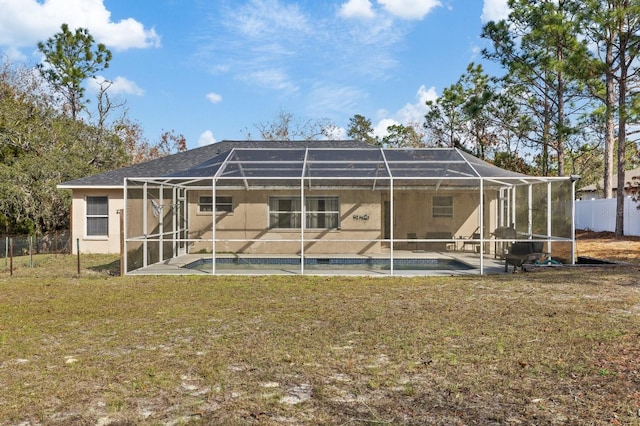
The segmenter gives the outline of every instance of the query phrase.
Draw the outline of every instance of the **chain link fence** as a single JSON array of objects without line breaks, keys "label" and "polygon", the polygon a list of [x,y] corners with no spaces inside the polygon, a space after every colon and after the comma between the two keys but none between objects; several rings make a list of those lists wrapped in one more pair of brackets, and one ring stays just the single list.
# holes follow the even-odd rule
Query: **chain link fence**
[{"label": "chain link fence", "polygon": [[66,254],[71,253],[70,236],[68,229],[63,231],[56,231],[48,233],[42,236],[16,235],[4,235],[0,237],[0,258],[5,258],[11,256],[10,248],[13,244],[13,256],[22,256],[36,254]]}]

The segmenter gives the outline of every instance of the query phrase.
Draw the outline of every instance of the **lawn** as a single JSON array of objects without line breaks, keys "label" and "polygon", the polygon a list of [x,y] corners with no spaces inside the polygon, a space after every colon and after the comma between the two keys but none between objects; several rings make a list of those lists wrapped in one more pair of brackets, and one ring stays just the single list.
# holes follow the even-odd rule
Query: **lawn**
[{"label": "lawn", "polygon": [[0,272],[0,425],[237,424],[444,424],[640,424],[640,284],[637,267],[591,268],[564,268],[496,276],[401,278],[317,277],[174,277],[115,277],[108,274],[116,259],[108,256],[83,256],[81,276],[76,275],[76,257],[59,255],[35,257],[35,268],[27,268],[28,258],[17,258],[14,276]]}]

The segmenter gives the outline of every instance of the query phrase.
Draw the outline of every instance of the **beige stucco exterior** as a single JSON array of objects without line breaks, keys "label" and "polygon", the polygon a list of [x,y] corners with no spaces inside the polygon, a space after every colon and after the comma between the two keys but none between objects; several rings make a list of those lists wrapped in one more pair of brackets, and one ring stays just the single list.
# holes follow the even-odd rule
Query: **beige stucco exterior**
[{"label": "beige stucco exterior", "polygon": [[[384,227],[388,225],[389,191],[361,190],[326,190],[322,191],[306,191],[304,196],[319,197],[339,197],[340,229],[307,230],[304,234],[304,249],[306,254],[378,254],[388,251],[388,245],[377,240],[388,238],[391,232]],[[301,250],[300,229],[269,229],[269,197],[300,197],[300,191],[228,190],[216,192],[220,196],[232,196],[233,212],[216,214],[216,236],[215,250],[219,253],[273,254],[299,254]],[[415,234],[418,239],[441,238],[469,239],[478,229],[479,193],[475,191],[449,192],[422,190],[395,190],[394,195],[394,220],[393,239],[406,240],[409,234]],[[120,253],[120,210],[125,206],[121,189],[75,189],[73,193],[72,214],[73,249],[76,253],[76,239],[80,240],[81,253]],[[189,191],[187,197],[188,243],[186,251],[190,253],[209,253],[213,250],[212,214],[199,212],[198,201],[200,196],[211,196],[211,191]],[[108,196],[109,230],[107,237],[86,236],[86,196]],[[159,217],[163,217],[163,232],[173,231],[173,209],[164,208],[161,215],[154,215],[153,208],[146,208],[147,235],[156,240],[159,229]],[[143,235],[142,202],[141,198],[128,199],[128,237]],[[433,217],[433,196],[453,196],[453,217]],[[493,229],[495,200],[485,200],[485,229]],[[167,254],[173,250],[170,240],[172,236],[165,234],[163,247]],[[395,249],[411,249],[411,242],[396,242]],[[167,191],[165,205],[171,202],[171,194]],[[131,242],[130,250],[140,244]]]},{"label": "beige stucco exterior", "polygon": [[[77,254],[78,240],[81,253],[102,253],[111,254],[120,253],[120,216],[118,212],[122,210],[124,206],[123,193],[122,189],[101,189],[92,188],[88,189],[74,189],[72,196],[71,221],[72,235],[72,243],[73,253]],[[86,217],[87,213],[86,208],[86,196],[104,196],[108,197],[108,215],[109,219],[108,232],[108,236],[86,236]]]},{"label": "beige stucco exterior", "polygon": [[[330,230],[308,230],[304,232],[304,249],[306,254],[376,254],[384,252],[389,246],[376,240],[391,236],[385,226],[390,191],[356,190],[334,190],[330,191],[305,191],[305,196],[338,196],[340,208],[340,228]],[[300,196],[300,191],[219,191],[216,195],[231,196],[233,201],[233,212],[216,214],[216,252],[246,253],[297,254],[301,253],[300,229],[269,229],[269,197]],[[449,234],[449,238],[468,239],[478,230],[479,193],[472,191],[446,193],[422,190],[397,190],[394,195],[394,224],[393,237],[397,240],[407,239],[408,234],[413,233],[420,239],[444,237],[435,235]],[[189,239],[212,240],[211,213],[199,213],[198,208],[198,198],[211,192],[189,192]],[[432,217],[432,198],[437,195],[453,196],[453,217]],[[211,241],[193,242],[189,245],[189,252],[211,252],[213,248]],[[398,242],[395,249],[406,249],[409,243]]]}]

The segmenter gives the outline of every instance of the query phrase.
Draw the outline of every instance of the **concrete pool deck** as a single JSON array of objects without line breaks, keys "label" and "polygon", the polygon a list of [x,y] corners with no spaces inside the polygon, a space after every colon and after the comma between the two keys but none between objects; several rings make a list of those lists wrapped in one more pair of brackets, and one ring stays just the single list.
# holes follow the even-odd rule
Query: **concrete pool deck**
[{"label": "concrete pool deck", "polygon": [[[467,265],[469,269],[412,269],[408,267],[400,269],[394,267],[393,276],[427,276],[480,275],[480,254],[472,252],[437,252],[405,251],[399,250],[394,252],[394,261],[425,259],[426,260],[453,260]],[[199,261],[211,261],[212,255],[199,253],[184,255],[129,272],[128,275],[212,275],[211,271],[187,268],[186,266]],[[301,275],[300,265],[288,264],[270,264],[260,268],[251,267],[243,268],[239,265],[217,265],[215,275]],[[347,276],[392,276],[390,270],[372,268],[365,264],[361,265],[351,265],[347,268],[343,265],[329,265],[323,264],[321,270],[311,265],[305,265],[304,275]],[[371,259],[382,260],[389,260],[389,254],[370,255],[334,254],[315,254],[304,257],[311,259],[360,259],[364,262]],[[223,254],[218,254],[215,259],[270,259],[296,259],[296,256],[288,255]],[[491,255],[485,255],[483,259],[484,263],[484,274],[504,274],[504,259],[495,258]]]}]

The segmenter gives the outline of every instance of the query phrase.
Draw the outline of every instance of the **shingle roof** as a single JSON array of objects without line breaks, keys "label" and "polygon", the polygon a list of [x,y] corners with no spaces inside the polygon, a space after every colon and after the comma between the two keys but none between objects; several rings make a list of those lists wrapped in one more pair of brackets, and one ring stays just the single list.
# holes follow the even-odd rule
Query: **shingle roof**
[{"label": "shingle roof", "polygon": [[[629,183],[635,179],[640,178],[640,167],[635,169],[625,171],[625,188],[629,187]],[[600,179],[597,184],[593,184],[587,185],[578,189],[578,192],[596,192],[601,190],[604,186],[604,180]],[[611,189],[616,190],[618,185],[618,174],[612,174],[612,181],[613,185]]]},{"label": "shingle roof", "polygon": [[328,141],[223,141],[130,166],[98,174],[61,183],[58,187],[68,189],[86,187],[123,187],[124,179],[128,177],[150,177],[165,176],[194,167],[225,152],[229,152],[234,148],[259,148],[263,149],[311,147],[328,148],[368,148],[372,146],[362,141],[350,140],[330,140]]}]

